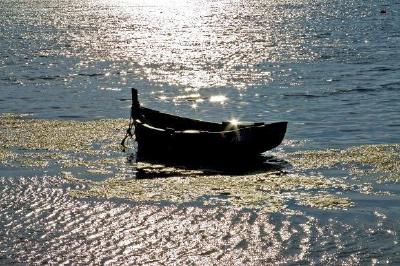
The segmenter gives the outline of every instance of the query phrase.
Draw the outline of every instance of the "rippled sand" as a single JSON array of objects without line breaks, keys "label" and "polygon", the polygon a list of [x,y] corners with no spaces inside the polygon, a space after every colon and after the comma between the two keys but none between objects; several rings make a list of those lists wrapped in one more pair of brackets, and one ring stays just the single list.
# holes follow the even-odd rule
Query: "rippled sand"
[{"label": "rippled sand", "polygon": [[276,167],[256,169],[252,172],[232,175],[213,169],[190,169],[148,163],[128,164],[118,145],[128,121],[122,120],[68,121],[32,119],[28,117],[10,114],[0,116],[0,185],[2,198],[0,217],[0,262],[91,264],[107,263],[128,264],[204,264],[231,263],[255,265],[269,263],[346,263],[399,262],[398,234],[399,178],[399,145],[375,145],[354,147],[346,150],[326,150],[289,153],[281,149],[275,154],[281,158],[265,158]]}]

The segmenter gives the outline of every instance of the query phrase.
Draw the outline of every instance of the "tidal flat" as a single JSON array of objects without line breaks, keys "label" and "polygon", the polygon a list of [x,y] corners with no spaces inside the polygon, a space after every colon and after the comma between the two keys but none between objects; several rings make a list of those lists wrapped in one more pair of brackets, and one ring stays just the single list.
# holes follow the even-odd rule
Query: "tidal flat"
[{"label": "tidal flat", "polygon": [[[316,261],[316,254],[321,255],[321,261],[358,263],[378,260],[394,262],[398,251],[398,219],[400,169],[399,165],[400,145],[362,145],[345,149],[312,150],[289,152],[290,140],[276,151],[265,156],[265,164],[275,167],[257,168],[238,174],[226,173],[218,169],[202,168],[196,169],[144,162],[129,163],[119,146],[127,125],[125,119],[103,119],[87,121],[36,119],[25,115],[3,114],[0,118],[0,183],[2,197],[0,230],[3,240],[0,244],[0,256],[20,262],[39,263],[90,263],[121,262],[162,264],[172,261],[179,263],[211,263],[217,260],[251,264],[271,262],[292,262],[303,263]],[[389,239],[384,249],[380,246],[375,253],[370,253],[375,241],[382,238]]]}]

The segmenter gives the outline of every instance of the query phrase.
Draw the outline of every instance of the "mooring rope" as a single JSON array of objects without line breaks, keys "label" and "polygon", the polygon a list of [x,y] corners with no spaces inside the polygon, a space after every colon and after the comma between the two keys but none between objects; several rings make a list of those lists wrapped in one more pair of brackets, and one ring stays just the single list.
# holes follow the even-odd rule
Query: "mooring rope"
[{"label": "mooring rope", "polygon": [[120,145],[121,145],[122,152],[126,152],[128,148],[126,145],[127,140],[129,139],[133,139],[134,135],[134,120],[132,116],[133,115],[131,115],[128,128],[126,131],[126,133]]}]

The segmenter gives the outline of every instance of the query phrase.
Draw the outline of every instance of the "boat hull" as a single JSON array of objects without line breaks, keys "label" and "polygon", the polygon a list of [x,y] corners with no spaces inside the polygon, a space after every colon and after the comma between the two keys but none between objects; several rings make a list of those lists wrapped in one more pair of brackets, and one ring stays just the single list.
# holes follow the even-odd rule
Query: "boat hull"
[{"label": "boat hull", "polygon": [[206,160],[210,159],[214,160],[216,159],[220,160],[256,156],[263,152],[274,148],[281,144],[286,131],[287,122],[279,122],[270,124],[242,128],[234,130],[215,132],[196,130],[174,131],[155,128],[147,124],[140,123],[136,123],[135,130],[136,139],[138,143],[138,158],[155,158],[159,157],[164,158],[199,159]]},{"label": "boat hull", "polygon": [[263,123],[236,123],[228,122],[216,123],[181,117],[161,112],[140,106],[137,95],[137,90],[132,89],[131,123],[127,131],[127,135],[122,142],[123,147],[126,138],[132,135],[132,127],[135,126],[135,135],[138,146],[138,152],[137,156],[139,160],[147,160],[168,159],[173,160],[178,159],[186,161],[224,161],[228,162],[235,161],[241,161],[260,156],[261,153],[274,148],[281,144],[286,132],[287,126],[287,122],[279,122],[267,124]]}]

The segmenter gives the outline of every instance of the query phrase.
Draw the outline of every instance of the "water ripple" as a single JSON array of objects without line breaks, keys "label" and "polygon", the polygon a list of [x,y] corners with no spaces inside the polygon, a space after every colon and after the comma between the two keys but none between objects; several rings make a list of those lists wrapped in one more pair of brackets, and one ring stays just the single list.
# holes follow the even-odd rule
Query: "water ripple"
[{"label": "water ripple", "polygon": [[[274,263],[347,262],[358,263],[387,258],[395,259],[394,243],[399,240],[395,234],[397,226],[387,224],[387,216],[380,214],[376,216],[381,227],[350,225],[330,219],[323,221],[310,216],[273,214],[268,215],[256,212],[229,208],[205,208],[168,205],[162,206],[151,204],[90,199],[78,200],[68,196],[68,188],[77,186],[59,177],[44,176],[39,177],[0,178],[0,183],[2,198],[2,210],[0,218],[1,249],[8,259],[32,263],[71,263],[100,264],[111,262],[119,264],[170,263],[184,264],[193,263],[212,263],[218,260],[224,264],[234,261],[245,264]],[[374,256],[369,253],[374,245],[380,245]],[[386,246],[379,244],[381,239],[385,239]],[[394,229],[386,230],[387,225]]]}]

